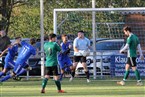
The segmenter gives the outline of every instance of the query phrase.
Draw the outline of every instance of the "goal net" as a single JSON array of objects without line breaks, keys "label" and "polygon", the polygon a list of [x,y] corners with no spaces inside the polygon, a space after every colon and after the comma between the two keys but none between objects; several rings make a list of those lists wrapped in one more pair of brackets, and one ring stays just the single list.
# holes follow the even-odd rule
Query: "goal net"
[{"label": "goal net", "polygon": [[[93,33],[95,33],[96,37],[95,36],[96,40],[95,46],[96,45],[95,49],[96,55],[91,55],[87,57],[87,61],[88,69],[91,71],[92,75],[95,71],[96,72],[96,76],[94,73],[94,76],[102,77],[105,76],[122,77],[124,73],[124,68],[126,61],[126,55],[118,55],[119,53],[118,54],[119,49],[123,46],[126,41],[126,38],[124,34],[122,28],[126,25],[130,26],[132,28],[132,32],[138,36],[143,50],[145,50],[145,9],[144,7],[142,8],[98,8],[90,9],[92,8],[74,9],[54,9],[54,20],[53,18],[54,26],[54,33],[61,34],[66,33],[69,35],[73,35],[69,38],[73,41],[74,38],[77,37],[77,32],[80,30],[86,31],[85,36],[92,40],[92,45],[94,44],[93,42],[94,38]],[[144,71],[145,67],[140,66],[144,63],[144,61],[140,62],[137,58],[138,67],[141,73],[141,76],[145,75],[143,71]],[[75,72],[79,75],[80,75],[84,72],[81,66],[78,66],[78,71]],[[95,21],[93,21],[92,14],[92,12],[95,12]],[[93,32],[93,22],[95,22],[95,32]],[[96,58],[94,63],[94,61],[93,60],[94,56]],[[134,76],[133,72],[129,75]],[[96,67],[96,69],[93,68]]]}]

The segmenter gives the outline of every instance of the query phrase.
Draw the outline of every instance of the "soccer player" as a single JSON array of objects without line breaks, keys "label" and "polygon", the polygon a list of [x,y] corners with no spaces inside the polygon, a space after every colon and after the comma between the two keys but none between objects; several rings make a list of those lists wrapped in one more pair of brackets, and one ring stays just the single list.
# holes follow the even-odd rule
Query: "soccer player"
[{"label": "soccer player", "polygon": [[143,85],[143,83],[141,81],[140,74],[138,70],[137,69],[136,64],[137,50],[138,48],[139,52],[141,61],[142,60],[144,60],[144,56],[143,56],[141,48],[138,37],[134,34],[131,32],[131,27],[127,26],[126,25],[123,29],[124,34],[128,37],[127,40],[127,42],[125,46],[120,51],[120,53],[122,53],[127,49],[128,49],[127,56],[127,62],[125,68],[125,72],[123,80],[119,82],[116,83],[120,85],[125,85],[125,82],[128,77],[129,73],[129,71],[130,67],[131,67],[135,74],[137,79],[137,85]]},{"label": "soccer player", "polygon": [[73,72],[73,67],[72,62],[68,55],[70,52],[70,48],[71,50],[72,46],[70,42],[68,42],[68,38],[66,34],[64,34],[60,37],[62,38],[62,43],[60,44],[61,48],[61,53],[59,53],[58,58],[58,63],[60,66],[61,72],[59,81],[60,80],[61,81],[65,71],[65,69],[70,69],[71,71],[71,76]]},{"label": "soccer player", "polygon": [[11,78],[12,77],[17,76],[25,66],[25,62],[28,60],[31,55],[35,55],[36,53],[36,47],[35,49],[34,45],[36,42],[37,41],[33,38],[31,39],[30,40],[30,44],[26,43],[25,41],[21,41],[21,43],[20,43],[22,47],[19,53],[18,52],[18,56],[16,60],[14,68],[13,73],[10,74],[6,76],[2,79],[1,78],[0,82],[3,82]]},{"label": "soccer player", "polygon": [[11,45],[10,38],[9,38],[4,30],[1,30],[0,33],[0,52],[2,52]]},{"label": "soccer player", "polygon": [[89,71],[86,64],[86,56],[84,56],[82,52],[85,52],[83,51],[87,52],[90,48],[90,43],[89,39],[84,36],[84,32],[83,31],[79,31],[78,33],[78,37],[76,38],[75,39],[73,43],[74,53],[74,65],[73,63],[74,67],[73,77],[70,78],[70,82],[72,80],[75,74],[75,69],[79,61],[80,62],[81,62],[83,67],[86,74],[87,82],[90,82],[89,77]]},{"label": "soccer player", "polygon": [[58,90],[58,93],[65,93],[65,91],[63,90],[61,90],[61,84],[59,80],[58,72],[58,68],[57,64],[58,66],[57,57],[57,52],[60,52],[61,50],[61,49],[57,43],[55,42],[56,40],[56,35],[54,34],[50,34],[49,37],[49,42],[46,42],[44,45],[44,51],[46,55],[45,72],[46,70],[45,75],[45,76],[42,82],[42,88],[41,93],[45,93],[45,88],[47,84],[48,80],[50,77],[50,75],[53,75],[55,82],[56,85]]},{"label": "soccer player", "polygon": [[5,74],[11,69],[13,69],[15,64],[14,61],[13,61],[15,56],[18,52],[18,43],[20,42],[21,38],[19,37],[14,38],[16,39],[14,44],[13,44],[2,52],[0,56],[1,58],[8,50],[8,54],[6,56],[4,61],[5,61],[4,69],[3,69],[1,73],[0,71],[0,77],[1,77]]}]

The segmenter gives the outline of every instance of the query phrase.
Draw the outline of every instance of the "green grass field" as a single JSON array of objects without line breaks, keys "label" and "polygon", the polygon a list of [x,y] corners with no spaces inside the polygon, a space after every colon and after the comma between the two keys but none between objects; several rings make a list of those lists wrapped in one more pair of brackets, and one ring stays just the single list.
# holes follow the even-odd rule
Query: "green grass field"
[{"label": "green grass field", "polygon": [[64,79],[62,82],[62,89],[63,89],[68,92],[63,94],[57,93],[56,87],[53,80],[49,80],[46,88],[46,92],[45,94],[41,94],[40,92],[41,88],[41,80],[33,80],[25,81],[27,80],[17,81],[9,81],[2,84],[0,88],[1,88],[0,93],[1,93],[0,97],[145,97],[145,86],[136,86],[136,82],[134,81],[128,81],[125,86],[120,86],[116,85],[116,81],[95,80],[93,80],[89,83],[86,82],[86,79],[82,78],[77,78],[72,81],[74,82],[69,82],[68,79]]}]

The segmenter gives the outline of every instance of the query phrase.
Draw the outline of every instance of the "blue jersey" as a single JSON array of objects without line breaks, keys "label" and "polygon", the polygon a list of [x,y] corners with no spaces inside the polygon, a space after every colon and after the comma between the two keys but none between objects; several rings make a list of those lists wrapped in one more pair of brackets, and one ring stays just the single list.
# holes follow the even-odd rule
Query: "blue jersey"
[{"label": "blue jersey", "polygon": [[5,58],[5,62],[8,61],[13,61],[16,54],[17,54],[18,50],[18,45],[14,45],[14,47],[13,45],[11,49],[9,46],[8,51],[8,53]]},{"label": "blue jersey", "polygon": [[27,61],[31,55],[35,55],[36,53],[36,48],[29,44],[24,41],[22,41],[21,44],[22,48],[21,48],[16,61],[16,65],[20,64],[23,65],[23,63]]},{"label": "blue jersey", "polygon": [[69,48],[70,42],[64,43],[63,42],[59,45],[61,45],[61,48],[62,52],[61,50],[62,53],[59,53],[58,58],[58,60],[64,60],[69,57],[68,54],[69,53],[63,53],[65,52],[68,50],[69,50]]}]

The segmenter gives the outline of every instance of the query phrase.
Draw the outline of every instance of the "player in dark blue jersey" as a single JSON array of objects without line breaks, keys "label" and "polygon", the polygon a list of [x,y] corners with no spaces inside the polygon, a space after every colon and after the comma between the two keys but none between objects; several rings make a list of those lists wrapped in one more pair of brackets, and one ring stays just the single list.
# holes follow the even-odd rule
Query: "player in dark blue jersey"
[{"label": "player in dark blue jersey", "polygon": [[4,61],[5,61],[4,69],[3,69],[1,73],[0,71],[0,77],[7,73],[10,69],[13,69],[15,64],[13,60],[14,60],[16,53],[17,55],[18,49],[18,43],[20,42],[21,38],[20,37],[16,37],[18,38],[14,38],[16,39],[14,44],[13,44],[1,53],[0,57],[1,57],[7,52],[8,52],[6,56]]},{"label": "player in dark blue jersey", "polygon": [[63,34],[62,37],[62,43],[60,44],[61,46],[61,50],[62,50],[60,54],[59,52],[58,59],[58,63],[60,66],[61,71],[60,78],[61,81],[64,74],[65,70],[70,70],[72,75],[73,68],[71,59],[70,59],[68,54],[70,53],[70,49],[72,48],[72,44],[71,46],[70,42],[68,42],[68,38],[66,34]]},{"label": "player in dark blue jersey", "polygon": [[34,46],[34,45],[36,42],[37,41],[33,38],[31,39],[30,40],[30,44],[29,44],[24,41],[20,41],[22,42],[20,43],[22,47],[19,53],[18,52],[18,56],[16,60],[14,68],[13,73],[10,74],[6,76],[1,80],[0,81],[3,82],[11,78],[12,77],[17,76],[21,70],[26,66],[24,65],[27,60],[28,60],[31,55],[35,55],[36,54],[36,50]]}]

